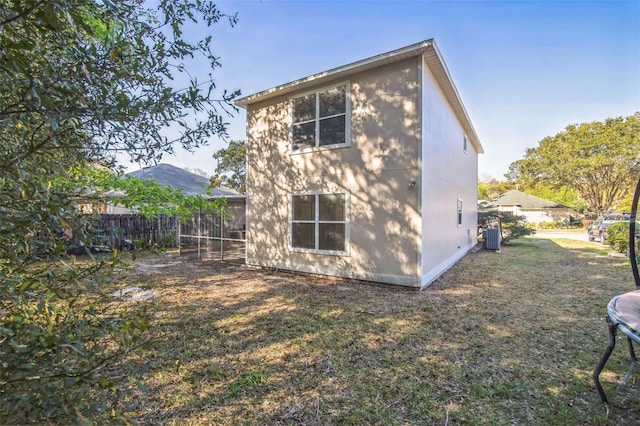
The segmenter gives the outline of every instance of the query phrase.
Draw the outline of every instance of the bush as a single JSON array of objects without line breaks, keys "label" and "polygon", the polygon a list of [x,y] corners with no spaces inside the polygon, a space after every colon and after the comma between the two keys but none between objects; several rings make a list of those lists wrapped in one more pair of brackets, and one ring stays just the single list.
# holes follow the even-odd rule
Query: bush
[{"label": "bush", "polygon": [[610,225],[607,231],[607,243],[618,252],[623,253],[627,251],[629,247],[629,222],[618,222]]},{"label": "bush", "polygon": [[564,229],[571,228],[573,229],[583,227],[582,221],[572,220],[568,222],[560,220],[556,221],[552,221],[540,222],[535,226],[539,229]]},{"label": "bush", "polygon": [[504,243],[525,236],[535,234],[535,230],[531,225],[527,225],[525,221],[527,217],[514,215],[507,212],[491,211],[489,212],[482,212],[478,213],[478,226],[482,228],[491,227],[499,227],[501,231],[501,242]]},{"label": "bush", "polygon": [[547,222],[541,222],[537,224],[537,228],[542,229],[557,229],[566,227],[565,223],[558,221],[549,221]]}]

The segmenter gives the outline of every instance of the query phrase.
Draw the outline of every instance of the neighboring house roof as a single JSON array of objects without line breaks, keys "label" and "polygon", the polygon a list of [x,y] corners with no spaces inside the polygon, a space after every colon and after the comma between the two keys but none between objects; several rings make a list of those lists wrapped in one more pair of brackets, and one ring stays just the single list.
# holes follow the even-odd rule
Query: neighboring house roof
[{"label": "neighboring house roof", "polygon": [[434,39],[429,39],[418,43],[329,70],[300,79],[263,91],[237,99],[234,104],[244,108],[249,105],[276,97],[304,90],[327,81],[339,79],[413,57],[424,55],[425,59],[444,95],[451,106],[465,131],[469,140],[474,146],[478,153],[484,153],[483,148],[475,131],[447,68],[438,49]]},{"label": "neighboring house roof", "polygon": [[155,166],[147,167],[140,170],[128,173],[124,175],[142,180],[146,180],[150,179],[154,180],[163,187],[170,186],[174,188],[183,190],[185,194],[191,196],[200,195],[209,195],[213,197],[243,197],[241,194],[229,188],[218,187],[213,189],[207,194],[207,189],[209,185],[209,179],[175,166],[161,163]]},{"label": "neighboring house roof", "polygon": [[493,209],[508,206],[518,206],[524,209],[538,209],[561,208],[569,208],[566,206],[555,202],[531,195],[515,190],[510,190],[492,199],[480,202],[478,206],[481,209]]}]

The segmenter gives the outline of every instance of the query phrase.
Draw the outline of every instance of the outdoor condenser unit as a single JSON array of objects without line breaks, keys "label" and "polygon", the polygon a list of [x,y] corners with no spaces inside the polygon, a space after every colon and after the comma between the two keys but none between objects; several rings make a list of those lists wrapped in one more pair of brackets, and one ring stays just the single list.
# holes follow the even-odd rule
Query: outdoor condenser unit
[{"label": "outdoor condenser unit", "polygon": [[484,248],[488,250],[500,250],[500,228],[488,228],[483,230],[483,239],[484,243],[483,244]]}]

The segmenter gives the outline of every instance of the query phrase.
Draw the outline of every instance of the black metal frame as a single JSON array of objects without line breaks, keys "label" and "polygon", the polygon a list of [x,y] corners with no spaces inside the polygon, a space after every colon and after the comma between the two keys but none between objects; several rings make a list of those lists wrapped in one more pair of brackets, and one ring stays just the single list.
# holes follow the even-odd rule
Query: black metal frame
[{"label": "black metal frame", "polygon": [[617,328],[617,324],[609,323],[609,344],[606,349],[597,366],[593,373],[593,378],[596,388],[603,403],[607,403],[608,401],[605,393],[599,380],[599,376],[613,351],[615,347],[616,339]]},{"label": "black metal frame", "polygon": [[[599,380],[599,376],[613,351],[616,343],[616,336],[620,323],[609,322],[609,344],[606,349],[597,366],[593,373],[593,378],[596,388],[603,403],[608,403],[608,400]],[[637,364],[637,359],[633,344],[633,340],[629,337],[627,337],[628,347],[630,355],[631,361],[630,365],[625,375],[616,388],[617,391],[623,386],[624,386],[631,375]]]},{"label": "black metal frame", "polygon": [[[640,339],[635,332],[613,318],[609,314],[609,343],[596,368],[593,373],[593,379],[602,402],[606,404],[608,400],[599,380],[599,376],[607,362],[615,347],[616,341],[616,335],[619,328],[627,335],[628,347],[631,359],[631,363],[629,368],[623,379],[616,388],[616,391],[625,384],[637,364],[637,360],[633,344],[634,339],[637,343]],[[636,224],[637,208],[640,195],[640,180],[638,180],[634,194],[630,218],[629,235],[629,258],[636,287],[636,290],[640,289],[640,278],[636,256]],[[614,302],[617,297],[608,302],[610,306]],[[633,341],[630,336],[634,336]]]}]

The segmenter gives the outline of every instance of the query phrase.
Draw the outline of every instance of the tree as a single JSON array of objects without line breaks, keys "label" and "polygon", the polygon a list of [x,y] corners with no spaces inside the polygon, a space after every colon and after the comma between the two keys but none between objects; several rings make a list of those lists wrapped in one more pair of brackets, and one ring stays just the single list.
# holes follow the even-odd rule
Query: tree
[{"label": "tree", "polygon": [[509,190],[513,189],[513,186],[511,182],[506,182],[498,180],[494,178],[486,181],[478,181],[478,199],[484,200],[493,198]]},{"label": "tree", "polygon": [[609,118],[602,122],[595,122],[567,126],[564,131],[552,137],[547,137],[540,141],[538,147],[528,149],[524,158],[516,162],[510,169],[517,168],[520,180],[530,186],[542,184],[558,190],[564,187],[576,192],[586,204],[588,210],[600,214],[616,209],[632,189],[640,174],[640,111],[628,117]]},{"label": "tree", "polygon": [[526,216],[514,215],[508,212],[494,211],[487,212],[478,212],[478,228],[496,227],[500,228],[501,242],[506,243],[512,240],[528,235],[535,234],[535,229],[525,226]]},{"label": "tree", "polygon": [[231,140],[227,147],[219,150],[213,156],[218,162],[214,175],[210,181],[213,187],[224,185],[234,189],[243,194],[246,192],[246,146],[245,141],[237,141]]},{"label": "tree", "polygon": [[[211,35],[197,41],[187,38],[184,26],[201,22],[208,26],[226,18],[233,25],[237,18],[224,16],[210,1],[159,0],[152,9],[142,0],[123,2],[88,0],[0,0],[0,423],[76,423],[99,419],[103,422],[119,420],[120,388],[113,368],[143,342],[148,323],[143,311],[106,310],[99,285],[119,264],[118,257],[77,259],[67,254],[66,229],[87,230],[91,224],[74,209],[73,196],[84,193],[98,194],[117,186],[118,174],[93,172],[114,164],[114,155],[126,151],[135,162],[155,162],[177,145],[191,150],[206,143],[211,136],[226,137],[225,116],[235,111],[231,102],[238,92],[217,91],[211,74],[220,64],[210,49]],[[198,57],[211,72],[203,82],[187,73],[188,62]],[[140,187],[131,182],[127,197],[132,201],[142,199]],[[168,137],[170,128],[179,130],[175,138]],[[169,195],[169,205],[179,195]]]},{"label": "tree", "polygon": [[195,174],[206,178],[210,178],[210,176],[208,172],[199,168],[193,168],[185,167],[184,170],[188,171]]}]

